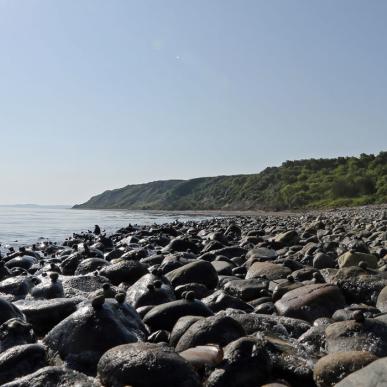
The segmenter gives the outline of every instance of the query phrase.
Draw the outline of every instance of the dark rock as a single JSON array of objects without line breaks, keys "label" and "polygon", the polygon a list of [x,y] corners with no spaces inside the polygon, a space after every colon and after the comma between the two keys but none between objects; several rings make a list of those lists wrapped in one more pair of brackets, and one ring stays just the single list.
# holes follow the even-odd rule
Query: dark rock
[{"label": "dark rock", "polygon": [[47,365],[46,358],[46,351],[43,345],[37,344],[26,344],[24,345],[18,345],[7,350],[0,355],[0,381],[1,385],[11,381],[18,377],[24,376],[33,372]]},{"label": "dark rock", "polygon": [[387,325],[385,322],[374,319],[366,319],[362,322],[359,322],[352,320],[337,322],[330,325],[326,328],[326,335],[327,349],[329,353],[348,351],[368,351],[380,357],[383,356],[387,356]]},{"label": "dark rock", "polygon": [[365,367],[352,373],[346,377],[335,386],[338,387],[379,387],[387,385],[387,357],[382,359],[376,360]]},{"label": "dark rock", "polygon": [[101,358],[98,364],[98,375],[104,385],[108,387],[130,385],[138,387],[145,387],[161,385],[173,387],[198,387],[201,385],[198,376],[191,366],[171,348],[160,344],[144,343],[136,343],[123,345],[113,348],[105,353]]},{"label": "dark rock", "polygon": [[317,284],[315,285],[308,285],[290,291],[283,296],[280,300],[275,303],[275,306],[279,314],[284,316],[302,319],[311,322],[320,317],[331,317],[335,310],[345,306],[345,300],[339,288],[335,286],[326,284]]},{"label": "dark rock", "polygon": [[314,370],[314,377],[317,387],[332,387],[348,375],[364,367],[373,361],[378,360],[376,356],[368,352],[360,351],[350,351],[348,352],[338,352],[322,357],[316,364]]},{"label": "dark rock", "polygon": [[101,384],[97,380],[90,378],[79,372],[62,367],[57,367],[47,366],[33,373],[9,383],[3,385],[3,387],[43,387],[41,386],[50,387],[71,387],[79,386],[86,387],[101,387]]},{"label": "dark rock", "polygon": [[251,337],[243,337],[228,344],[224,350],[224,360],[219,368],[215,369],[210,375],[205,384],[206,387],[226,387],[230,386],[237,387],[255,387],[263,383],[269,379],[272,366],[270,358],[266,350],[264,340]]},{"label": "dark rock", "polygon": [[99,274],[109,279],[113,285],[118,285],[122,282],[125,282],[131,285],[134,283],[144,275],[147,274],[147,270],[145,266],[141,263],[137,261],[120,259],[120,260],[113,262],[109,265],[105,266],[100,269]]},{"label": "dark rock", "polygon": [[210,263],[205,261],[198,260],[194,262],[189,263],[166,274],[166,278],[170,281],[173,286],[183,285],[189,283],[200,283],[204,285],[209,289],[212,289],[216,287],[218,283],[218,276],[216,271],[214,267]]},{"label": "dark rock", "polygon": [[144,323],[150,327],[153,331],[163,329],[171,331],[173,327],[179,318],[187,315],[207,317],[213,315],[213,312],[204,304],[198,300],[190,301],[183,299],[165,303],[154,307],[145,315],[143,319]]},{"label": "dark rock", "polygon": [[183,351],[194,346],[209,344],[217,344],[221,346],[224,346],[233,341],[245,335],[245,331],[239,323],[231,317],[220,314],[205,318],[199,320],[190,326],[187,330],[180,338],[176,346],[176,351]]}]

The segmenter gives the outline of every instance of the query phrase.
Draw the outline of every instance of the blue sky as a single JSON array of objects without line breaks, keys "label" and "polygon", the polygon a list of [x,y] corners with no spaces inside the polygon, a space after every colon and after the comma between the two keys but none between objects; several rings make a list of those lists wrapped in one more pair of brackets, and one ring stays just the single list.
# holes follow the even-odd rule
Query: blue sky
[{"label": "blue sky", "polygon": [[70,204],[82,202],[106,189],[155,180],[256,172],[286,160],[314,157],[329,157],[375,153],[387,149],[387,2],[383,0],[362,1],[354,0],[120,0],[0,0],[0,203],[23,203]]}]

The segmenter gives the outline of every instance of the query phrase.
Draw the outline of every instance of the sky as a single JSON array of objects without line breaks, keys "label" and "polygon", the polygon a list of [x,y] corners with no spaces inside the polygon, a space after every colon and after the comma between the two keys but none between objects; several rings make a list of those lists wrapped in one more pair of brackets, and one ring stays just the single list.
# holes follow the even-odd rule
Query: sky
[{"label": "sky", "polygon": [[157,180],[258,172],[266,167],[278,165],[287,160],[379,153],[387,147],[387,2],[383,0],[88,0],[0,0],[0,203],[76,204],[108,189]]}]

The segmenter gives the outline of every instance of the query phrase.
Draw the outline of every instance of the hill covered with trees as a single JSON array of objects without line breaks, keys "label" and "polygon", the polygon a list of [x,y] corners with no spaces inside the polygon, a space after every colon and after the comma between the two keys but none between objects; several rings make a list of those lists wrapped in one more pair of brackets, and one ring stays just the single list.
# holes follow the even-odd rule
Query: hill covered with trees
[{"label": "hill covered with trees", "polygon": [[279,210],[305,208],[316,208],[387,203],[387,152],[381,152],[377,155],[360,154],[360,157],[341,157],[329,159],[310,159],[284,162],[280,167],[270,167],[257,174],[195,178],[188,180],[175,180],[157,181],[144,184],[131,185],[118,189],[106,191],[93,197],[85,203],[72,207],[79,209],[125,209],[148,210],[247,210],[262,209]]}]

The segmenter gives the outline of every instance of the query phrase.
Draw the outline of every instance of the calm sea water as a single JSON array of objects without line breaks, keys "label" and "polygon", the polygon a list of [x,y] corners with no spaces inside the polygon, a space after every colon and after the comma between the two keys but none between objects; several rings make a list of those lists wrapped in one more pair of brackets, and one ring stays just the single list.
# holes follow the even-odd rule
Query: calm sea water
[{"label": "calm sea water", "polygon": [[208,218],[204,216],[174,213],[141,211],[77,210],[58,208],[41,207],[37,208],[15,207],[0,207],[0,242],[2,245],[0,249],[4,249],[7,244],[16,247],[37,242],[41,238],[47,239],[52,241],[63,242],[66,237],[71,236],[73,232],[80,232],[94,229],[94,225],[97,224],[108,233],[114,232],[119,228],[127,226],[129,223],[143,225],[160,224],[177,220],[183,221],[194,220],[200,220]]}]

